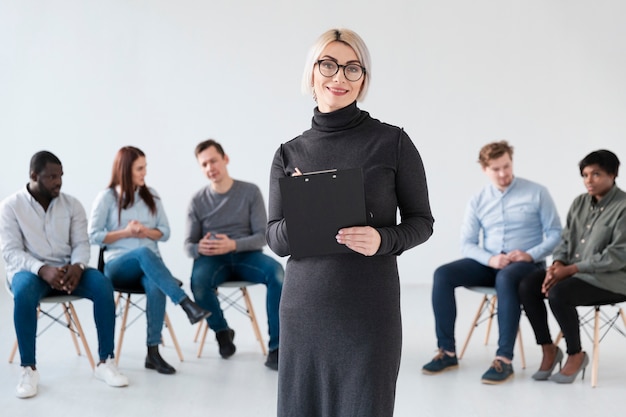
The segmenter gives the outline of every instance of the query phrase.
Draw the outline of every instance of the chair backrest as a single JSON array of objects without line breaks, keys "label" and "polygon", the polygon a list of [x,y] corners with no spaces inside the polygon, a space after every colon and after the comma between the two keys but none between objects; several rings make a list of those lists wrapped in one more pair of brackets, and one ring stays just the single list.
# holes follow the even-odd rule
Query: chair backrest
[{"label": "chair backrest", "polygon": [[99,254],[98,259],[97,268],[100,272],[104,274],[104,251],[106,250],[106,246],[101,246],[99,250]]}]

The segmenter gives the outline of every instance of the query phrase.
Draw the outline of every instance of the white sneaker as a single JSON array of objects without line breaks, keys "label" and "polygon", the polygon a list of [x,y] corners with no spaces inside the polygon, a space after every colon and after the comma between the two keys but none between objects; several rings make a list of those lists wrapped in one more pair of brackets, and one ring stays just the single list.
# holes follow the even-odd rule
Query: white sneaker
[{"label": "white sneaker", "polygon": [[103,363],[99,364],[96,368],[94,373],[95,377],[105,382],[110,386],[115,387],[123,387],[129,384],[128,378],[119,371],[117,367],[113,358],[109,358]]},{"label": "white sneaker", "polygon": [[22,373],[18,384],[16,388],[16,396],[20,398],[29,398],[35,396],[37,393],[38,385],[40,377],[38,371],[31,368],[30,366],[25,366],[27,367],[22,367]]}]

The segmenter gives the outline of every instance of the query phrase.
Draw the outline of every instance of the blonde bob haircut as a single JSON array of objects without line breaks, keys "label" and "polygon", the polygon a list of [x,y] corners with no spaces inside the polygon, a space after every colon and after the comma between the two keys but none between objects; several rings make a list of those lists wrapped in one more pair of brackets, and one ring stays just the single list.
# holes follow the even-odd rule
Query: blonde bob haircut
[{"label": "blonde bob haircut", "polygon": [[303,94],[310,95],[314,94],[313,87],[313,72],[318,59],[327,45],[333,42],[342,42],[353,49],[360,63],[366,70],[363,76],[364,78],[359,94],[356,101],[362,101],[365,97],[368,90],[371,73],[371,61],[369,52],[365,43],[357,33],[348,29],[330,29],[321,35],[316,42],[310,49],[306,61],[303,74],[301,89]]}]

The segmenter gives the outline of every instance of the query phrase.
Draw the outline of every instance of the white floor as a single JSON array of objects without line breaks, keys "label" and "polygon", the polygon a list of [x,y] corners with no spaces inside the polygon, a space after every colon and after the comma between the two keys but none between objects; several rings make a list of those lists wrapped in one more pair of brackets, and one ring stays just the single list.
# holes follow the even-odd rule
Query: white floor
[{"label": "white floor", "polygon": [[[22,401],[13,395],[19,372],[19,356],[13,364],[6,362],[14,339],[12,320],[12,301],[4,289],[0,294],[0,316],[6,318],[0,322],[0,414],[4,416],[111,416],[115,415],[192,417],[197,416],[275,416],[277,373],[263,366],[264,359],[247,320],[234,311],[228,314],[231,326],[236,329],[237,354],[228,360],[220,359],[212,334],[201,359],[196,357],[197,345],[193,343],[195,328],[189,325],[182,311],[170,304],[168,310],[185,357],[184,363],[179,362],[166,332],[162,355],[179,370],[175,376],[161,375],[143,368],[145,321],[139,320],[127,333],[120,359],[120,367],[132,383],[128,388],[111,388],[93,378],[86,358],[77,356],[67,331],[57,325],[38,339],[38,367],[42,378],[39,393],[35,398]],[[398,383],[395,417],[429,416],[571,416],[620,414],[624,411],[620,399],[626,384],[626,341],[616,333],[609,334],[601,344],[599,383],[595,389],[590,386],[590,367],[584,381],[578,379],[573,385],[559,385],[549,382],[535,382],[529,378],[538,365],[539,352],[526,319],[521,319],[528,369],[522,369],[518,357],[514,362],[516,374],[512,381],[496,387],[480,384],[480,376],[487,369],[495,350],[496,326],[488,346],[483,346],[484,326],[477,329],[459,369],[436,376],[424,376],[419,369],[434,355],[435,345],[429,285],[403,287],[404,354]],[[462,289],[457,291],[460,315],[457,326],[458,344],[462,344],[480,299],[478,294]],[[81,301],[76,304],[93,353],[97,348],[89,301]],[[261,322],[265,324],[264,287],[250,289]],[[584,338],[584,347],[591,352],[591,343]]]}]

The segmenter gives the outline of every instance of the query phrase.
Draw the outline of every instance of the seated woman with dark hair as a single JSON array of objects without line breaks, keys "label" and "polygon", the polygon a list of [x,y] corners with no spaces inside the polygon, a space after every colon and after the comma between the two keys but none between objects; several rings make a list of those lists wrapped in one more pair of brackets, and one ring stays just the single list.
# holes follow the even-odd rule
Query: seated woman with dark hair
[{"label": "seated woman with dark hair", "polygon": [[[579,373],[584,371],[589,362],[589,356],[582,350],[578,317],[576,306],[616,303],[626,301],[626,193],[615,184],[620,162],[615,154],[606,150],[598,150],[587,155],[579,164],[580,171],[587,193],[580,195],[573,201],[567,216],[567,223],[559,243],[553,253],[553,264],[545,271],[539,271],[522,280],[519,287],[522,304],[535,333],[537,342],[543,348],[543,358],[539,369],[532,377],[536,380],[550,380],[560,383],[572,383]],[[553,343],[548,327],[547,314],[544,298],[548,298],[549,304],[566,340],[568,357],[565,364],[558,373],[552,375],[553,370],[563,360],[563,352]]]},{"label": "seated woman with dark hair", "polygon": [[114,286],[143,286],[146,296],[147,338],[148,353],[145,362],[145,367],[166,374],[173,374],[176,370],[161,357],[158,350],[165,315],[166,295],[176,304],[182,307],[193,325],[211,314],[194,303],[180,287],[180,282],[174,278],[163,262],[159,252],[157,242],[168,240],[170,233],[169,225],[160,199],[155,191],[145,185],[146,165],[145,154],[137,148],[128,146],[119,150],[114,161],[111,180],[107,189],[99,193],[94,203],[89,229],[89,236],[92,244],[108,247],[104,255],[105,265],[104,274],[112,280]]}]

